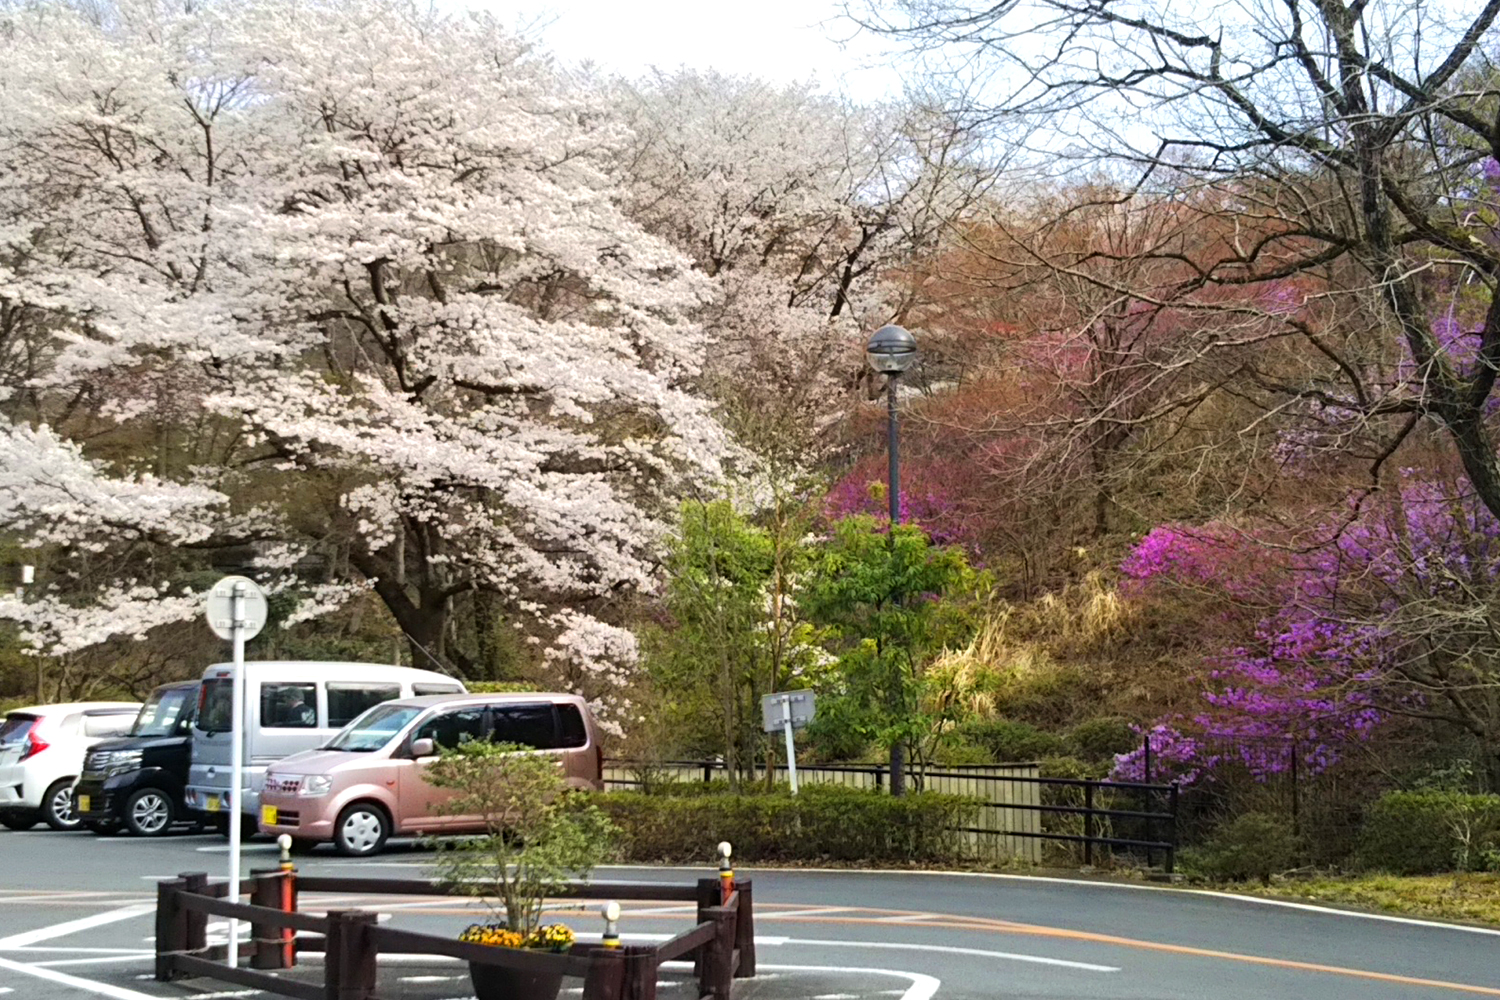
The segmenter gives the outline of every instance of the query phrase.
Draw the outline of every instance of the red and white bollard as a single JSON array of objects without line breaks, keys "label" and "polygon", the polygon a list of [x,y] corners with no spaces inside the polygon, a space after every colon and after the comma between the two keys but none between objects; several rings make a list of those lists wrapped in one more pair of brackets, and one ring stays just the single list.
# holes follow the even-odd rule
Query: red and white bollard
[{"label": "red and white bollard", "polygon": [[732,850],[731,844],[727,841],[723,841],[718,844],[719,864],[719,875],[721,891],[721,906],[727,903],[734,890],[734,873],[730,861]]}]

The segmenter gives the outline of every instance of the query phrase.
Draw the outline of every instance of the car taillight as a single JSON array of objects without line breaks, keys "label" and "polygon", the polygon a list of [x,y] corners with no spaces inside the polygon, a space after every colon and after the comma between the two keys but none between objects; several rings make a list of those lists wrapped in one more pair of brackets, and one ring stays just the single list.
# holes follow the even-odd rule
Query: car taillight
[{"label": "car taillight", "polygon": [[20,761],[24,761],[32,757],[48,748],[49,744],[38,737],[34,731],[28,734],[26,745],[20,757]]}]

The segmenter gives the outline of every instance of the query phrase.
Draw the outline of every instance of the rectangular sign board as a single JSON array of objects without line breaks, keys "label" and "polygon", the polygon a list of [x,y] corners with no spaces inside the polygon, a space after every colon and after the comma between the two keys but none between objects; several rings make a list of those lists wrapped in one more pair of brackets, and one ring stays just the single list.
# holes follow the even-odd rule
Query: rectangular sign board
[{"label": "rectangular sign board", "polygon": [[772,732],[783,728],[788,714],[793,728],[803,728],[813,719],[815,711],[815,694],[810,689],[769,694],[763,696],[761,700],[764,732]]}]

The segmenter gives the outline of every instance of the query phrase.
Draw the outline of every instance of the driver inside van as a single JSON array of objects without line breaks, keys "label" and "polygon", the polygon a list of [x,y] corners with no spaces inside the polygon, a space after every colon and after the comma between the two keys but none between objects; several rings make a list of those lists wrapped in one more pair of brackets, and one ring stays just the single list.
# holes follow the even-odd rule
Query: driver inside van
[{"label": "driver inside van", "polygon": [[314,726],[316,722],[316,710],[305,703],[299,690],[294,687],[282,712],[283,724],[304,727]]}]

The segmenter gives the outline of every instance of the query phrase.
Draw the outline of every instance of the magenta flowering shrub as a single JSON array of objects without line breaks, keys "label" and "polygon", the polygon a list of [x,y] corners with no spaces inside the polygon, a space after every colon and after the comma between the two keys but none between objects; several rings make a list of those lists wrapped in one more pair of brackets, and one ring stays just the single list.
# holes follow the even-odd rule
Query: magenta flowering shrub
[{"label": "magenta flowering shrub", "polygon": [[[1367,739],[1392,713],[1442,715],[1474,688],[1473,664],[1486,662],[1492,631],[1487,602],[1500,595],[1500,524],[1471,494],[1410,475],[1400,495],[1383,502],[1369,500],[1313,532],[1314,542],[1213,526],[1163,525],[1144,537],[1121,565],[1131,591],[1147,600],[1162,588],[1188,588],[1218,596],[1224,632],[1246,631],[1242,640],[1209,657],[1201,712],[1164,721],[1150,730],[1153,779],[1199,780],[1232,762],[1261,778],[1287,770],[1296,744],[1299,764],[1313,774],[1335,764],[1351,743]],[[1117,758],[1115,776],[1130,780],[1144,777],[1145,747]]]}]

